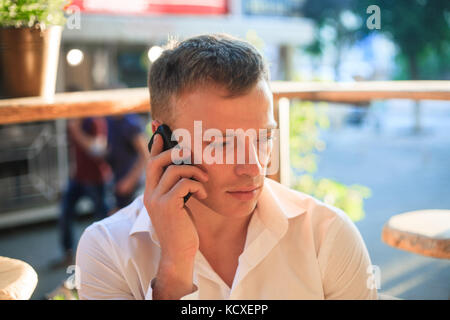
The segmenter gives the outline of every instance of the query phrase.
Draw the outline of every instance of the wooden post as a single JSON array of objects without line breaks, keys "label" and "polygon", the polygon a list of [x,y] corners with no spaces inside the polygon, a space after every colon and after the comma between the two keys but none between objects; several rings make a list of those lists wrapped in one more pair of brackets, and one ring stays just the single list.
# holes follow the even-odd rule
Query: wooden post
[{"label": "wooden post", "polygon": [[419,100],[415,101],[413,101],[414,105],[414,133],[420,133],[422,127],[421,124],[421,101]]},{"label": "wooden post", "polygon": [[278,142],[273,145],[278,149],[273,149],[273,157],[278,157],[278,165],[279,167],[275,174],[268,175],[268,177],[285,185],[290,187],[290,177],[291,173],[290,166],[289,133],[289,109],[290,103],[289,99],[285,98],[281,98],[274,101],[274,116],[275,120],[278,124],[279,133]]}]

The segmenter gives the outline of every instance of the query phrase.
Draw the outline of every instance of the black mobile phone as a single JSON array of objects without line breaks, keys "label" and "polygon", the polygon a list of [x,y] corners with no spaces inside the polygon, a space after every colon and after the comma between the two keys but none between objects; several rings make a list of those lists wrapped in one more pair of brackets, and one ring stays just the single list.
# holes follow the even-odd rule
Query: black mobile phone
[{"label": "black mobile phone", "polygon": [[[171,139],[172,135],[172,131],[171,130],[167,125],[163,124],[157,128],[157,129],[151,138],[149,142],[148,147],[149,152],[151,152],[151,149],[155,135],[160,134],[164,142],[163,151],[165,151],[174,147],[178,144],[176,141],[172,141]],[[188,193],[184,198],[184,203],[186,203],[192,194]]]}]

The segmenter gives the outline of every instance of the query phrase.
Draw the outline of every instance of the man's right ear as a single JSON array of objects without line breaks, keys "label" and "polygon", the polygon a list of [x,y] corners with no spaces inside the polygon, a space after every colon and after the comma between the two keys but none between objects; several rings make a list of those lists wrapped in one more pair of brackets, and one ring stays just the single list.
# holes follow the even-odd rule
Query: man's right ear
[{"label": "man's right ear", "polygon": [[151,126],[152,124],[152,133],[156,133],[155,132],[157,129],[162,123],[158,120],[153,120]]}]

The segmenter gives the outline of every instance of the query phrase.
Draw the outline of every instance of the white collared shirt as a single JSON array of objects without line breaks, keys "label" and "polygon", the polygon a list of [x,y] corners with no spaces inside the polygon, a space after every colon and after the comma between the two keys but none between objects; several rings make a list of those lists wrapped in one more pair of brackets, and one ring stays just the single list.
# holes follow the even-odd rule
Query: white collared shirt
[{"label": "white collared shirt", "polygon": [[[362,237],[354,224],[343,211],[323,203],[310,196],[288,188],[266,177],[257,206],[250,220],[244,249],[240,257],[234,280],[231,289],[212,268],[200,251],[196,254],[194,268],[194,282],[196,290],[181,299],[378,299],[377,292],[372,280],[371,261]],[[112,216],[92,224],[83,233],[77,248],[76,261],[78,268],[77,276],[80,286],[78,292],[80,299],[152,299],[152,281],[157,273],[160,254],[158,238],[153,228],[141,195],[131,204]]]}]

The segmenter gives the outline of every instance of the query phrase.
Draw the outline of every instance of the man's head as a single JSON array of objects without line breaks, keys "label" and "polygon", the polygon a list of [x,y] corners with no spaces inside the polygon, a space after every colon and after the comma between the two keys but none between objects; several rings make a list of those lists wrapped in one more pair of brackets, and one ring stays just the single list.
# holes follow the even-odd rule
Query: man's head
[{"label": "man's head", "polygon": [[262,79],[269,81],[269,76],[267,67],[258,51],[249,43],[224,34],[217,35],[204,35],[188,39],[179,43],[175,41],[170,41],[160,57],[152,64],[148,81],[150,92],[152,118],[162,120],[168,124],[177,116],[175,105],[177,97],[185,92],[201,86],[221,86],[225,88],[229,97],[243,95]]},{"label": "man's head", "polygon": [[[189,131],[192,138],[191,145],[194,150],[194,121],[201,121],[203,133],[207,130],[214,128],[226,133],[226,129],[246,131],[251,128],[258,134],[260,129],[273,128],[276,124],[273,118],[272,94],[268,85],[269,76],[267,67],[262,57],[254,47],[248,43],[226,35],[204,35],[188,39],[180,43],[172,43],[152,65],[149,75],[149,84],[153,123],[152,128],[154,132],[159,124],[165,123],[174,131],[181,128]],[[222,215],[240,217],[247,215],[253,211],[262,188],[265,173],[264,166],[258,158],[258,148],[259,136],[254,140],[245,138],[245,163],[238,162],[221,164],[212,164],[202,163],[197,165],[208,173],[209,179],[205,186],[209,197],[201,202]],[[246,189],[255,186],[261,187],[251,199],[244,199],[246,195],[229,192]],[[203,152],[212,142],[202,141]],[[256,157],[256,161],[251,162],[250,157]],[[225,144],[222,149],[226,155]],[[269,131],[265,136],[274,134]]]}]

